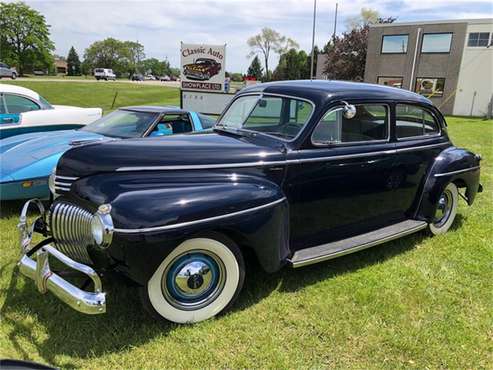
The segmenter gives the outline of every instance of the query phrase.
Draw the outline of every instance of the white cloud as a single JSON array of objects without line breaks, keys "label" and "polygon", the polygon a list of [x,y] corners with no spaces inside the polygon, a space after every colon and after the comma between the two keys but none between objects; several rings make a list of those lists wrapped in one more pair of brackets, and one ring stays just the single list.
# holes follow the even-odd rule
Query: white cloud
[{"label": "white cloud", "polygon": [[[179,49],[180,41],[192,42],[227,43],[226,65],[228,70],[245,72],[250,62],[246,57],[249,50],[245,42],[248,37],[259,32],[262,27],[270,27],[296,40],[304,50],[310,50],[311,40],[313,0],[224,0],[142,1],[114,0],[98,1],[54,0],[30,1],[26,2],[46,16],[58,54],[65,55],[73,44],[81,55],[92,42],[108,37],[113,37],[124,40],[138,40],[144,45],[147,57],[168,58],[173,65],[179,65]],[[374,0],[370,2],[361,0],[339,0],[339,8],[338,31],[343,30],[345,17],[357,14],[362,7],[370,7],[379,11],[381,15],[398,17],[398,21],[429,20],[437,19],[466,18],[493,16],[493,12],[491,0],[429,0],[425,1],[411,0]],[[323,46],[326,42],[333,29],[335,0],[318,0],[316,45]],[[271,65],[276,63],[273,57]]]}]

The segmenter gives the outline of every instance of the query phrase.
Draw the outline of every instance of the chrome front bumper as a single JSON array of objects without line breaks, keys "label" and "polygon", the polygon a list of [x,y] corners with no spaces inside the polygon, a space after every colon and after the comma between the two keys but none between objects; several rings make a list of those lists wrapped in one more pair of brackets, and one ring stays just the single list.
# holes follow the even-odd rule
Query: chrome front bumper
[{"label": "chrome front bumper", "polygon": [[[90,267],[73,260],[49,244],[42,247],[34,253],[35,259],[31,258],[26,254],[32,249],[31,242],[35,223],[28,225],[27,220],[27,213],[30,205],[36,205],[41,214],[40,218],[44,220],[45,211],[41,201],[34,199],[25,203],[20,216],[20,220],[18,227],[20,235],[21,257],[18,264],[21,273],[26,276],[35,281],[37,287],[40,293],[45,293],[50,291],[61,300],[77,311],[88,314],[98,314],[106,312],[106,297],[102,289],[101,279],[94,269]],[[50,255],[69,267],[82,273],[92,280],[94,287],[94,292],[85,291],[65,280],[50,269],[49,260]]]}]

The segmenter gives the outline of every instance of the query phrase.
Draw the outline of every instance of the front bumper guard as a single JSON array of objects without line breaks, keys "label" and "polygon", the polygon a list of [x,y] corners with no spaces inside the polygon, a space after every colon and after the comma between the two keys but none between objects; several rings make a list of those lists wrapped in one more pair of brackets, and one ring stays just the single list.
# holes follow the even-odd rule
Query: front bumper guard
[{"label": "front bumper guard", "polygon": [[[43,294],[50,291],[61,300],[77,311],[88,314],[100,314],[106,312],[106,295],[102,290],[102,284],[99,276],[94,269],[86,265],[76,262],[49,244],[42,247],[35,252],[36,260],[27,255],[32,250],[31,243],[36,223],[40,220],[44,223],[45,211],[42,203],[36,198],[25,203],[21,212],[20,221],[18,227],[20,235],[21,257],[18,263],[20,272],[27,277],[35,281],[38,291]],[[58,275],[50,269],[49,260],[50,255],[69,267],[82,273],[92,280],[94,287],[94,292],[85,291],[72,284]],[[27,221],[27,215],[30,205],[36,205],[41,215],[31,226]]]}]

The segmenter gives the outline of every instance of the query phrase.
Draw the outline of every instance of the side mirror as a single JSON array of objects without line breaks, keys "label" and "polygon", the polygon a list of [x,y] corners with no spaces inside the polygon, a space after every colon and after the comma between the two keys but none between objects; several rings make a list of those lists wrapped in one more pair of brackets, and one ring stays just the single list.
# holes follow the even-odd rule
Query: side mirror
[{"label": "side mirror", "polygon": [[343,112],[344,118],[349,119],[350,119],[354,118],[357,112],[356,108],[355,106],[350,104],[346,104],[343,109]]}]

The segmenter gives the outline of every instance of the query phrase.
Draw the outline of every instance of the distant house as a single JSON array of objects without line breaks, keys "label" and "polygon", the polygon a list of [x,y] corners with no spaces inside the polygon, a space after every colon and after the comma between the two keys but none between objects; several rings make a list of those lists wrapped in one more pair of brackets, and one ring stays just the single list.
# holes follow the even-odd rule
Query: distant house
[{"label": "distant house", "polygon": [[365,72],[365,81],[411,90],[427,97],[446,114],[470,116],[483,116],[487,114],[489,104],[493,101],[493,46],[493,19],[473,19],[469,20],[432,21],[406,23],[377,24],[370,27]]},{"label": "distant house", "polygon": [[56,73],[59,74],[67,74],[68,70],[68,66],[66,61],[62,59],[55,59],[55,63]]}]

